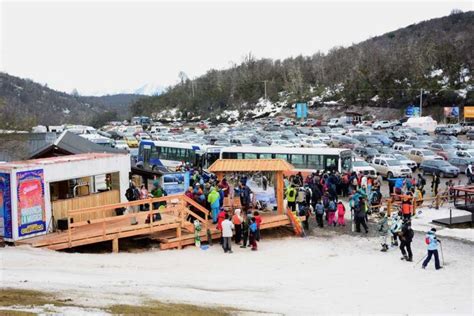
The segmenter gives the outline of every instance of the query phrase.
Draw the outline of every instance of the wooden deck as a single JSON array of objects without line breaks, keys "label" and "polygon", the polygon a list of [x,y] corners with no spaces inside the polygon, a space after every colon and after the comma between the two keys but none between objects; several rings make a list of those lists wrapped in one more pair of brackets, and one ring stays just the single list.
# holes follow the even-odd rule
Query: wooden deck
[{"label": "wooden deck", "polygon": [[[182,195],[155,199],[145,200],[150,207],[150,211],[133,213],[119,216],[105,217],[71,224],[68,230],[26,239],[17,242],[16,244],[26,244],[36,247],[42,247],[55,250],[59,250],[108,241],[112,241],[113,251],[118,253],[119,247],[119,239],[138,236],[143,236],[160,241],[160,249],[180,248],[184,246],[194,244],[194,227],[190,217],[200,220],[202,229],[200,234],[202,241],[207,241],[207,230],[209,229],[212,239],[220,239],[220,233],[208,218],[209,212],[204,208],[192,200]],[[266,214],[262,213],[262,219],[261,230],[290,225],[290,221],[287,215]],[[138,201],[136,202],[124,203],[86,209],[69,211],[69,216],[85,213],[96,212],[105,214],[107,210],[123,207],[136,206],[145,202]],[[155,203],[164,201],[168,202],[166,208],[159,210],[153,210],[151,206]],[[146,223],[146,219],[157,213],[161,213],[162,220]],[[190,210],[192,209],[205,214],[204,218]]]}]

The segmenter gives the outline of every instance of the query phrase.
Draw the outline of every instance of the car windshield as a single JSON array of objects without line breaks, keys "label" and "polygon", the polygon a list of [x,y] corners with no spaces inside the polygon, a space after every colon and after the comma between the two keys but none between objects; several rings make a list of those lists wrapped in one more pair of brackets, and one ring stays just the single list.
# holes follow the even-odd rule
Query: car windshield
[{"label": "car windshield", "polygon": [[408,160],[405,156],[397,154],[398,155],[394,155],[395,158],[399,160]]},{"label": "car windshield", "polygon": [[448,162],[441,160],[435,160],[434,164],[440,167],[449,167],[451,166]]},{"label": "car windshield", "polygon": [[432,151],[428,150],[423,150],[425,151],[421,151],[424,156],[433,156],[435,155]]},{"label": "car windshield", "polygon": [[378,151],[375,149],[371,148],[367,148],[366,150],[367,154],[374,154],[372,155],[378,154]]},{"label": "car windshield", "polygon": [[390,166],[401,166],[402,164],[397,160],[386,160],[387,165]]},{"label": "car windshield", "polygon": [[356,167],[362,167],[369,166],[369,164],[367,162],[363,161],[353,161],[353,166]]}]

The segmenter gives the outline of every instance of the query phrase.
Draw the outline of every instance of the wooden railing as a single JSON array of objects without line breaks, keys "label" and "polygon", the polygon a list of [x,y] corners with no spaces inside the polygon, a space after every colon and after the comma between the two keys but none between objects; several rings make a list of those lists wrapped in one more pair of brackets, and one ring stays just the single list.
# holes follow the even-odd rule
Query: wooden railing
[{"label": "wooden railing", "polygon": [[[92,224],[102,223],[102,236],[103,240],[107,240],[107,225],[112,222],[118,219],[131,218],[137,217],[138,214],[147,214],[149,231],[153,231],[153,227],[159,225],[159,223],[155,224],[153,215],[159,213],[163,214],[172,213],[176,219],[171,221],[170,224],[177,223],[176,228],[176,232],[178,239],[182,234],[182,230],[186,222],[186,218],[189,216],[196,218],[204,227],[207,232],[209,223],[208,219],[210,213],[206,208],[184,195],[171,195],[162,197],[145,199],[129,202],[112,204],[67,211],[68,229],[68,246],[72,247],[74,228]],[[127,209],[132,207],[136,208],[141,206],[147,206],[147,211],[114,216],[106,216],[107,211],[123,208]],[[84,221],[71,223],[71,219],[85,214],[91,214],[100,215],[100,218]],[[204,213],[204,218],[188,208],[191,206]],[[166,202],[166,208],[154,208],[153,206],[161,202]],[[118,237],[113,240],[113,248],[118,247]],[[117,232],[111,232],[120,237],[121,229]],[[147,227],[140,224],[137,229]],[[173,228],[174,224],[169,226]],[[181,242],[178,247],[181,248]]]}]

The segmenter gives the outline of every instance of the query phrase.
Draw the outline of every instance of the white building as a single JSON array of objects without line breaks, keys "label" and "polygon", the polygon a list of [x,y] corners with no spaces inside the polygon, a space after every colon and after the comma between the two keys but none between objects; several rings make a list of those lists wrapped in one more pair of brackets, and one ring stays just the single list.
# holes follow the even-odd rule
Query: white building
[{"label": "white building", "polygon": [[123,154],[92,153],[39,159],[0,164],[0,235],[7,241],[14,241],[48,233],[54,231],[57,226],[57,220],[67,218],[67,211],[81,208],[126,202],[125,193],[129,184],[129,175],[131,168],[129,155]]}]

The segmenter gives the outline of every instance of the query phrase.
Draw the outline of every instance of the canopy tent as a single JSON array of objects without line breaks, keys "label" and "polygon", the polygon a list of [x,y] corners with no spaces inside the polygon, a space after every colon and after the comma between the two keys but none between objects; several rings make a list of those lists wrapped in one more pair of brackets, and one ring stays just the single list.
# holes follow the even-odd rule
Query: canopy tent
[{"label": "canopy tent", "polygon": [[222,180],[225,173],[240,172],[274,172],[275,175],[277,210],[279,214],[284,214],[284,202],[283,204],[284,196],[283,197],[284,189],[283,172],[291,170],[295,168],[283,159],[219,159],[210,166],[208,170],[216,175],[219,180]]}]

